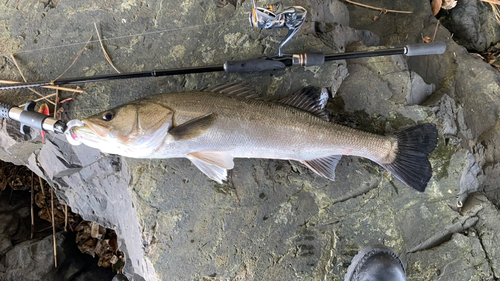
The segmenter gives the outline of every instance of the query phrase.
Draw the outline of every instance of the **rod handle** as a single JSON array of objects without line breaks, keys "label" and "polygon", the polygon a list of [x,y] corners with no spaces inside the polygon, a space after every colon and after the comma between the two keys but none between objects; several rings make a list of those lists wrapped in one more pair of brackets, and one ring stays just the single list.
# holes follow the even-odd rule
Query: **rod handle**
[{"label": "rod handle", "polygon": [[292,56],[292,65],[295,66],[306,66],[304,67],[311,66],[320,66],[324,64],[325,60],[325,55],[322,53],[316,52],[318,53],[314,53],[294,54]]},{"label": "rod handle", "polygon": [[273,60],[259,59],[249,59],[251,60],[227,61],[224,65],[224,69],[226,73],[237,73],[252,72],[256,72],[274,70],[283,69],[286,67],[284,63],[280,61]]},{"label": "rod handle", "polygon": [[405,46],[405,55],[408,56],[432,55],[443,54],[446,50],[446,43],[441,41],[437,41],[439,42],[426,43],[414,44]]},{"label": "rod handle", "polygon": [[0,118],[9,119],[10,119],[9,114],[10,109],[16,106],[12,104],[6,102],[0,101]]}]

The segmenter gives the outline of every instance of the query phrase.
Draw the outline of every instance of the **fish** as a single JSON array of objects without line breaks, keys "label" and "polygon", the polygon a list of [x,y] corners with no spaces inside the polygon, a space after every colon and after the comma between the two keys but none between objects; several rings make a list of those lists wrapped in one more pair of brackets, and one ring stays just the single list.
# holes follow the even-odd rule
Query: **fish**
[{"label": "fish", "polygon": [[335,168],[343,154],[366,158],[380,165],[406,185],[416,191],[423,192],[432,176],[432,169],[428,156],[437,146],[438,132],[433,123],[422,123],[389,135],[380,135],[358,130],[328,121],[329,115],[325,107],[329,92],[310,85],[293,94],[280,99],[268,100],[256,96],[247,86],[240,83],[229,83],[199,90],[151,95],[94,115],[69,128],[68,140],[74,144],[83,144],[98,149],[102,152],[134,158],[187,158],[200,170],[210,178],[220,183],[227,180],[227,171],[234,167],[234,158],[257,158],[294,160],[302,163],[318,175],[331,180],[335,180]]}]

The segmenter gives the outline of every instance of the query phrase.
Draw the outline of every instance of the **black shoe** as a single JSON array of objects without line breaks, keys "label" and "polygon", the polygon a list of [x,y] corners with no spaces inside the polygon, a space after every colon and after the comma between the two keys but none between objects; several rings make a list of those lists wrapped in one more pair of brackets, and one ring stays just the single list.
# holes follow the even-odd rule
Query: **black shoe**
[{"label": "black shoe", "polygon": [[406,281],[405,269],[403,263],[391,249],[382,245],[376,245],[374,246],[370,246],[363,249],[354,257],[349,267],[344,279],[346,281]]}]

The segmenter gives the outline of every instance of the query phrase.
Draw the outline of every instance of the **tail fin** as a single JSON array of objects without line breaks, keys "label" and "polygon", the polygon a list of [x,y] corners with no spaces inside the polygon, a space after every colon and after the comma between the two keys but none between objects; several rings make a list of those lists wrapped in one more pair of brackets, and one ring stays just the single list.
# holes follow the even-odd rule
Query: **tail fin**
[{"label": "tail fin", "polygon": [[437,144],[438,132],[434,124],[426,123],[409,128],[396,133],[398,141],[398,149],[395,160],[391,163],[381,165],[408,186],[420,192],[424,192],[428,182],[432,175],[432,167],[427,157],[435,148]]}]

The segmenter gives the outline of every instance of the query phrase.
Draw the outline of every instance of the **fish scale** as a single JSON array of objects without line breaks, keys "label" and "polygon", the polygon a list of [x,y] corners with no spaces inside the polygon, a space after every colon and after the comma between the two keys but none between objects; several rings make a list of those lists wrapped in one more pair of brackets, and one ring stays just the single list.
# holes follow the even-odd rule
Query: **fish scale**
[{"label": "fish scale", "polygon": [[167,94],[151,96],[149,100],[175,108],[174,118],[180,124],[196,117],[211,113],[216,114],[217,120],[204,136],[182,143],[178,142],[168,144],[156,154],[154,158],[170,158],[174,149],[176,156],[202,150],[229,150],[234,157],[246,157],[303,160],[309,160],[336,154],[349,154],[368,158],[378,162],[390,152],[384,144],[390,141],[388,137],[371,134],[335,124],[325,121],[304,111],[285,105],[256,100],[204,92]]}]

